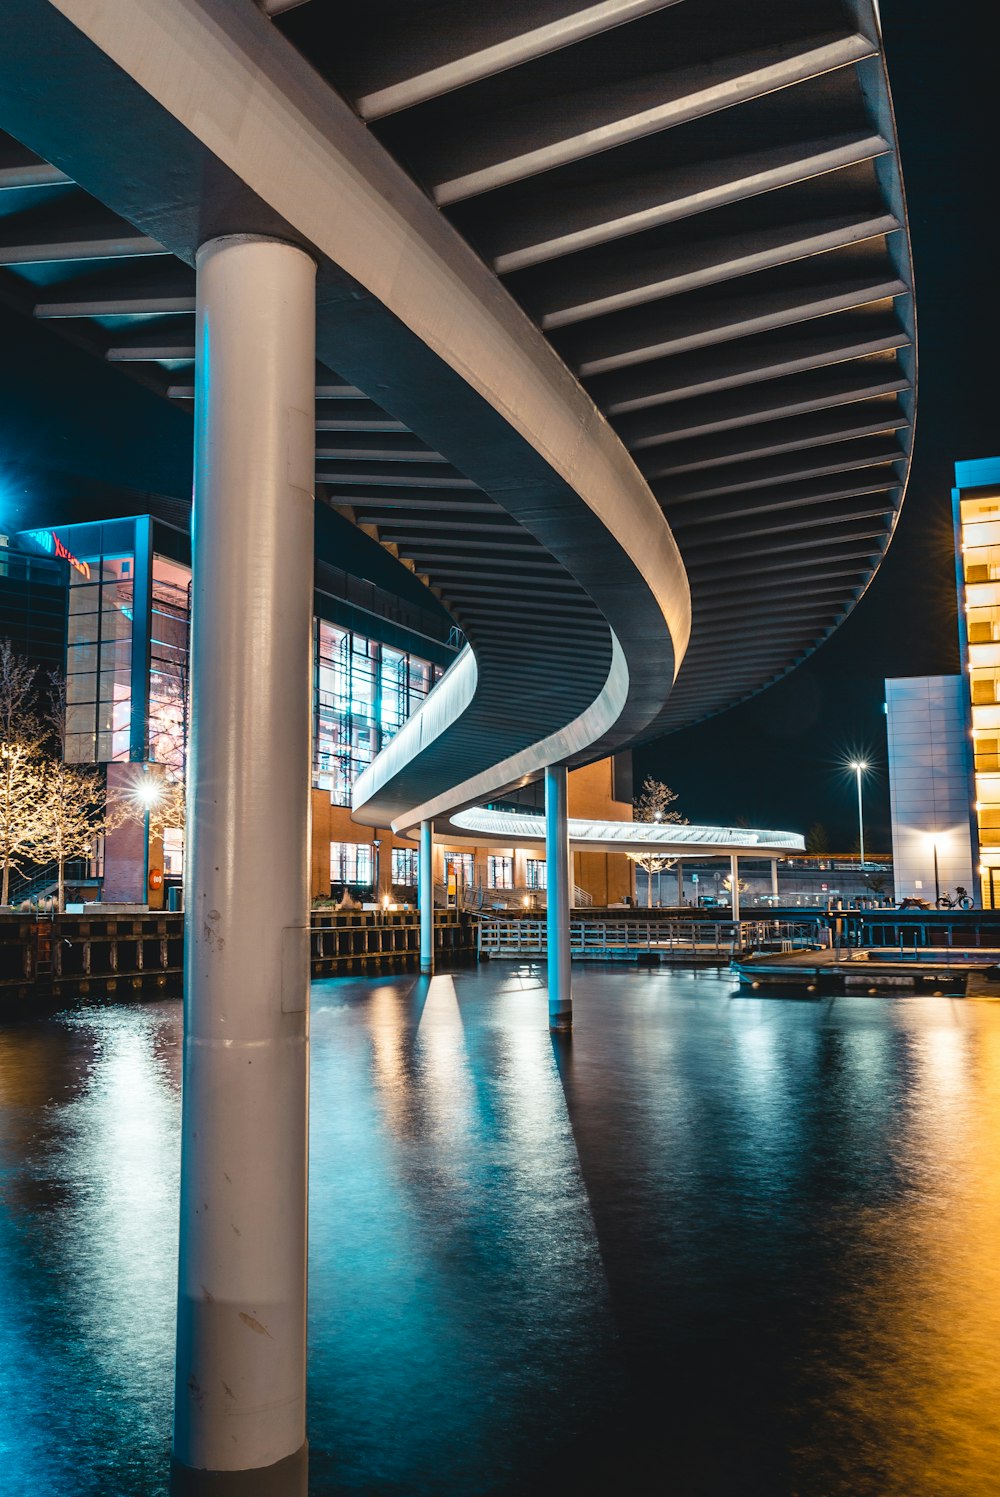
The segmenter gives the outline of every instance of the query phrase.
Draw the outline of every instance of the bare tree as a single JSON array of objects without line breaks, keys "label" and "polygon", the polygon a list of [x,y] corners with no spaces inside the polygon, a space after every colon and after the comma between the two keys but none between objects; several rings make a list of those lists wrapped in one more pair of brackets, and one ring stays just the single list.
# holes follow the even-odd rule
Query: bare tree
[{"label": "bare tree", "polygon": [[0,640],[0,864],[2,868],[0,904],[8,904],[11,871],[19,872],[24,862],[32,860],[38,839],[43,774],[40,753],[42,731],[37,712],[37,668],[15,652],[9,639]]},{"label": "bare tree", "polygon": [[105,787],[102,775],[98,770],[66,764],[59,758],[45,763],[40,833],[38,845],[40,854],[56,863],[58,887],[57,909],[61,913],[65,906],[65,865],[70,860],[93,857],[96,837],[109,830]]},{"label": "bare tree", "polygon": [[65,866],[69,860],[92,857],[97,838],[125,820],[128,813],[125,808],[108,809],[105,781],[100,769],[65,763],[65,680],[59,673],[49,675],[48,709],[46,722],[56,753],[44,761],[38,837],[36,847],[39,858],[53,860],[57,866],[58,893],[57,908],[61,914],[65,906]]},{"label": "bare tree", "polygon": [[[686,818],[671,808],[678,795],[665,784],[648,775],[644,780],[639,797],[633,803],[634,821],[645,822],[686,824]],[[649,907],[653,907],[653,875],[675,866],[677,860],[665,856],[652,849],[648,851],[628,853],[629,858],[647,872],[648,894],[647,902]]]},{"label": "bare tree", "polygon": [[149,808],[149,831],[151,837],[162,838],[167,830],[183,829],[185,825],[186,808],[185,787],[183,779],[173,778],[167,772],[159,782],[159,794],[156,800],[152,801]]}]

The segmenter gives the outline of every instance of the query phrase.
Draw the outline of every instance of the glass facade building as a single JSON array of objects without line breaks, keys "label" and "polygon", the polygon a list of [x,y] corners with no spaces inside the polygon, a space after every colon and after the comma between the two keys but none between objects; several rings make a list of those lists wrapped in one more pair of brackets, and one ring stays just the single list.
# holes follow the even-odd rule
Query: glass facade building
[{"label": "glass facade building", "polygon": [[[69,559],[66,621],[67,759],[76,763],[153,762],[182,777],[186,759],[191,596],[190,542],[186,534],[149,516],[25,532],[20,538],[35,550]],[[354,780],[416,709],[443,672],[441,667],[407,650],[382,643],[359,631],[317,618],[314,623],[314,681],[313,785],[330,791],[332,803],[349,807]]]},{"label": "glass facade building", "polygon": [[99,764],[153,762],[182,777],[186,752],[186,717],[191,577],[188,536],[174,527],[144,516],[21,533],[20,541],[54,553],[68,563],[68,594],[66,608],[66,755],[68,762]]},{"label": "glass facade building", "polygon": [[21,539],[0,535],[0,639],[8,639],[16,653],[42,672],[62,671],[65,662],[67,563],[54,555],[54,545],[50,554],[39,554],[37,546],[28,551],[19,549]]}]

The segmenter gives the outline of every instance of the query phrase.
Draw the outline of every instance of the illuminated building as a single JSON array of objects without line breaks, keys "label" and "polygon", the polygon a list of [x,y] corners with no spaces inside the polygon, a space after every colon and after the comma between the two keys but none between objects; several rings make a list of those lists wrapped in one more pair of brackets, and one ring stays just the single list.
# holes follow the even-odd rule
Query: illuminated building
[{"label": "illuminated building", "polygon": [[15,652],[43,672],[62,669],[64,661],[66,608],[66,563],[56,557],[38,553],[34,547],[22,549],[15,539],[0,534],[0,639],[9,639]]},{"label": "illuminated building", "polygon": [[895,899],[916,898],[934,906],[940,896],[954,898],[959,885],[975,895],[975,848],[969,808],[971,760],[965,687],[961,676],[891,678],[885,683]]},{"label": "illuminated building", "polygon": [[973,818],[978,840],[980,885],[984,908],[997,908],[1000,897],[1000,458],[956,463],[953,501],[958,569],[958,614],[962,672],[974,760]]},{"label": "illuminated building", "polygon": [[[154,516],[144,515],[25,531],[14,537],[20,549],[3,552],[4,637],[12,637],[19,652],[35,659],[45,644],[45,666],[66,671],[66,756],[69,763],[103,765],[111,797],[134,795],[137,764],[156,766],[156,773],[183,780],[187,761],[191,575],[190,538],[186,532]],[[373,840],[348,818],[353,781],[422,701],[455,653],[450,626],[369,582],[329,566],[319,567],[314,602],[313,777],[315,894],[330,894],[331,884],[366,889],[378,876]],[[182,877],[183,833],[168,831],[146,850],[144,828],[132,817],[107,836],[102,858],[104,899],[161,904]],[[143,869],[162,868],[164,885],[142,891]],[[392,883],[409,884],[408,867],[394,859]],[[388,886],[389,864],[380,884]]]}]

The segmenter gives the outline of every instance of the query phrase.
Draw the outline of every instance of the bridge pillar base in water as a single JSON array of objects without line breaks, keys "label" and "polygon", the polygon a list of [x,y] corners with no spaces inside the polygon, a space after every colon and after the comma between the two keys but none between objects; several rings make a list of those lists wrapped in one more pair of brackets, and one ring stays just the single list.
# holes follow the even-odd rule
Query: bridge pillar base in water
[{"label": "bridge pillar base in water", "polygon": [[545,807],[547,888],[546,921],[549,1028],[555,1032],[571,1030],[573,1018],[571,964],[571,876],[572,868],[568,829],[568,776],[566,766],[550,766],[545,771]]},{"label": "bridge pillar base in water", "polygon": [[430,820],[420,822],[418,862],[418,903],[420,926],[420,975],[432,976],[434,972],[434,895],[433,868],[433,824]]},{"label": "bridge pillar base in water", "polygon": [[207,1471],[193,1470],[174,1461],[171,1468],[170,1497],[308,1497],[308,1445],[304,1443],[300,1450],[271,1466],[243,1471]]}]

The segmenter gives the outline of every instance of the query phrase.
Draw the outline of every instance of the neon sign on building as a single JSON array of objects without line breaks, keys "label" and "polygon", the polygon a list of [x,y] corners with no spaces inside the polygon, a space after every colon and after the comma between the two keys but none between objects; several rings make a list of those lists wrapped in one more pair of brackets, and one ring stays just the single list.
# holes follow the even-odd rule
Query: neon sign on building
[{"label": "neon sign on building", "polygon": [[89,564],[73,555],[54,532],[50,530],[35,530],[27,533],[30,538],[49,554],[65,560],[87,580],[91,579],[91,570]]}]

